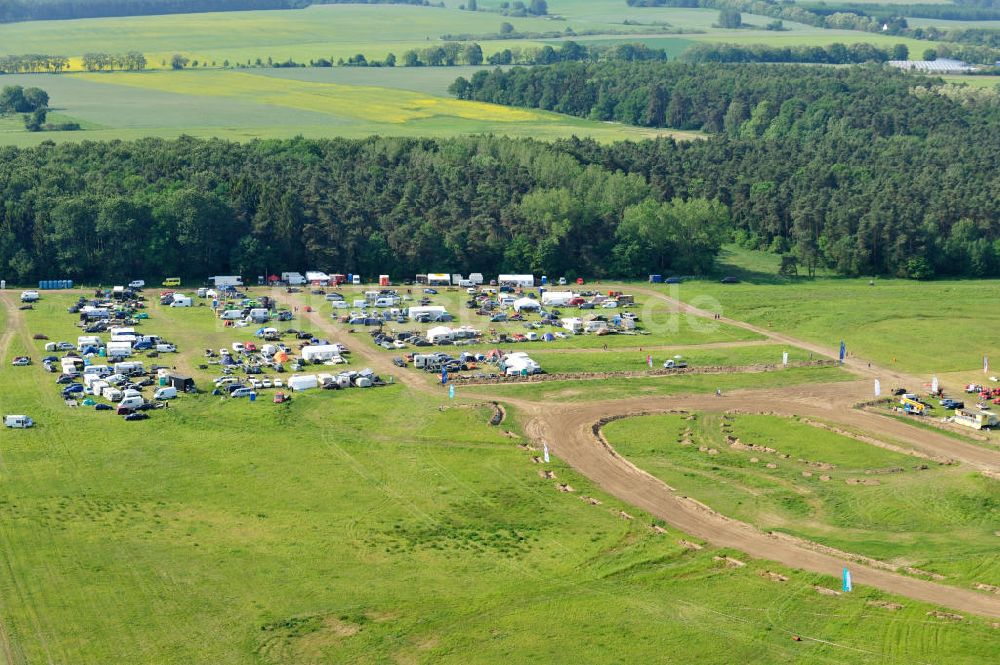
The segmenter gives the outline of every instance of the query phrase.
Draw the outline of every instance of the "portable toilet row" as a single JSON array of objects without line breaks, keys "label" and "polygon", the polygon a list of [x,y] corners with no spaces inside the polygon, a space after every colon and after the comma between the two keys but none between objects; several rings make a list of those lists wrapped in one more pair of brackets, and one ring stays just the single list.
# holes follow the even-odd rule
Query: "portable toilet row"
[{"label": "portable toilet row", "polygon": [[38,284],[38,288],[47,290],[56,289],[73,289],[73,280],[40,280]]}]

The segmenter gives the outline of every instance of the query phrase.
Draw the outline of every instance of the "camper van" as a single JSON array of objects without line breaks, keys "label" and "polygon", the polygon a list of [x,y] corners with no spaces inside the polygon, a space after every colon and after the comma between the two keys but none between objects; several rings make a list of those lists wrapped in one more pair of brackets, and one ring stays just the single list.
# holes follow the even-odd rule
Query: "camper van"
[{"label": "camper van", "polygon": [[170,303],[170,307],[192,307],[192,297],[181,294],[174,294],[172,302]]},{"label": "camper van", "polygon": [[28,428],[34,426],[34,421],[29,416],[23,415],[4,415],[4,423],[6,427],[13,428]]},{"label": "camper van", "polygon": [[158,389],[154,394],[154,399],[159,400],[165,400],[172,399],[177,397],[177,389],[172,386],[166,386]]}]

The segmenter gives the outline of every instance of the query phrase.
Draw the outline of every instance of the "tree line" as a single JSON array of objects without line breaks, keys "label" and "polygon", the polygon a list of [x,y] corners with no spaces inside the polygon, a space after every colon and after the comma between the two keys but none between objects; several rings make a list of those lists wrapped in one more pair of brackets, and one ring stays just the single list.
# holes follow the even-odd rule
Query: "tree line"
[{"label": "tree line", "polygon": [[220,273],[252,275],[308,267],[373,275],[387,272],[399,276],[435,269],[468,272],[522,271],[566,275],[639,275],[648,270],[707,271],[728,230],[727,206],[699,197],[661,199],[643,177],[585,164],[548,143],[491,137],[446,140],[374,138],[366,139],[259,141],[243,144],[187,138],[0,148],[0,259],[7,268],[5,279],[26,281],[58,275],[83,281],[108,281],[136,276],[175,275],[198,277]]},{"label": "tree line", "polygon": [[593,64],[565,63],[553,66],[481,72],[453,87],[468,99],[552,110],[594,119],[707,132],[708,139],[679,143],[669,139],[602,146],[583,141],[559,144],[585,163],[642,175],[662,200],[698,198],[717,199],[730,208],[733,236],[748,247],[791,253],[809,269],[825,265],[844,274],[887,274],[918,277],[934,275],[1000,275],[1000,177],[994,165],[1000,161],[1000,143],[984,138],[1000,135],[1000,104],[997,93],[966,91],[958,95],[941,81],[871,65],[835,69],[803,66],[604,62]]},{"label": "tree line", "polygon": [[868,44],[854,44],[849,46],[837,43],[826,46],[803,46],[781,47],[759,44],[753,45],[720,44],[706,43],[696,45],[686,50],[681,56],[685,61],[700,63],[708,62],[727,63],[778,63],[843,64],[860,64],[870,62],[885,62],[891,60],[907,60],[909,56],[909,48],[904,44],[898,44],[884,49]]},{"label": "tree line", "polygon": [[69,67],[69,60],[64,56],[36,54],[26,54],[24,55],[12,55],[0,56],[0,73],[6,74],[29,73],[58,73]]},{"label": "tree line", "polygon": [[117,70],[128,71],[143,71],[147,65],[146,57],[140,52],[131,51],[123,54],[103,53],[85,53],[82,57],[82,66],[88,71],[113,71]]}]

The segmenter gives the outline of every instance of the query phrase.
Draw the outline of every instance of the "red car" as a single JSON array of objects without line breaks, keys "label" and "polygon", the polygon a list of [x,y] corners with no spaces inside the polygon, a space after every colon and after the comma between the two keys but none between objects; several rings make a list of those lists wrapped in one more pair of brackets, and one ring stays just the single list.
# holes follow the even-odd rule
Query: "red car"
[{"label": "red car", "polygon": [[290,396],[286,396],[283,392],[276,392],[273,398],[273,402],[276,404],[280,404],[291,400]]}]

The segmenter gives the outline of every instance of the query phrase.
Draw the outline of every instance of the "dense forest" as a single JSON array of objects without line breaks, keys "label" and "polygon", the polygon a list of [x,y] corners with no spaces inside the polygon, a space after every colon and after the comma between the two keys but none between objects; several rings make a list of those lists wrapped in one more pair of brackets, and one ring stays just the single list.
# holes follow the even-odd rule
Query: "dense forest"
[{"label": "dense forest", "polygon": [[429,270],[494,273],[506,270],[567,275],[643,274],[646,270],[701,272],[708,270],[730,227],[725,205],[701,198],[663,199],[640,177],[582,163],[550,144],[497,138],[461,139],[443,141],[391,139],[233,143],[184,138],[176,141],[149,139],[133,143],[45,144],[35,149],[0,148],[0,257],[8,280],[26,281],[54,276],[99,282],[162,275],[261,274],[310,268],[374,275],[387,272],[399,277]]},{"label": "dense forest", "polygon": [[923,277],[935,274],[1000,275],[1000,141],[1000,104],[995,93],[956,90],[934,80],[875,66],[840,68],[790,66],[665,63],[565,63],[552,66],[477,73],[470,81],[458,80],[452,90],[465,98],[554,110],[584,117],[657,127],[703,130],[713,136],[708,140],[679,143],[669,140],[605,147],[572,144],[571,152],[585,162],[644,176],[660,199],[696,197],[719,200],[730,207],[735,237],[746,246],[794,253],[807,268],[826,264],[844,274],[883,273]]}]

